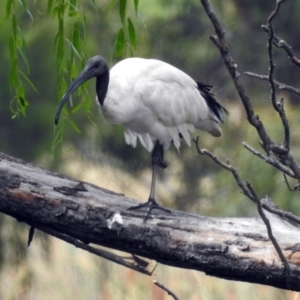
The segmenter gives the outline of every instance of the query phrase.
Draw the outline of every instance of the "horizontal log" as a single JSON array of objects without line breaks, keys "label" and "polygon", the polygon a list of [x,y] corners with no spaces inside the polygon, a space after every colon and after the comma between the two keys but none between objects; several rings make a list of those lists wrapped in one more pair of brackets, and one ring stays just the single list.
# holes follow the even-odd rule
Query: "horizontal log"
[{"label": "horizontal log", "polygon": [[274,286],[280,288],[300,291],[300,230],[276,216],[268,215],[275,236],[291,268],[291,274],[287,275],[280,259],[268,237],[266,227],[260,219],[254,218],[219,218],[207,217],[175,210],[170,213],[155,210],[151,213],[151,217],[144,223],[145,211],[141,210],[137,211],[126,210],[129,206],[136,205],[137,201],[128,198],[123,195],[43,169],[15,158],[0,153],[0,211],[30,225],[86,249],[90,243],[127,252],[133,254],[133,264],[137,265],[140,269],[144,268],[135,255],[145,257],[166,265],[202,271],[209,275],[226,279],[250,282]]}]

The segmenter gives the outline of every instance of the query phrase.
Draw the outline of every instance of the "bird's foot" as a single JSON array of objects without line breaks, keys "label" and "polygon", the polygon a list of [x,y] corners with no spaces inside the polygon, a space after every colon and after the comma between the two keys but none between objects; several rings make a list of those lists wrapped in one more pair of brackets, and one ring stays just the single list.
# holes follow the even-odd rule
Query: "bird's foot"
[{"label": "bird's foot", "polygon": [[165,208],[158,204],[155,199],[151,198],[149,198],[149,199],[146,203],[140,204],[136,206],[129,207],[127,210],[134,210],[139,209],[144,207],[148,208],[147,212],[146,217],[145,217],[143,222],[145,223],[149,216],[152,210],[155,209],[161,210],[168,213],[171,213],[171,210]]}]

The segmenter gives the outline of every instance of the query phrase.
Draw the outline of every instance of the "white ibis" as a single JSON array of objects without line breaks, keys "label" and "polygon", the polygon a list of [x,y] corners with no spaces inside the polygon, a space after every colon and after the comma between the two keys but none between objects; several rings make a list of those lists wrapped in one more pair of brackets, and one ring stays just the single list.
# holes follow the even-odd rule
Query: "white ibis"
[{"label": "white ibis", "polygon": [[126,143],[135,147],[138,139],[145,148],[152,153],[152,179],[150,195],[146,203],[128,208],[137,209],[143,207],[149,207],[145,220],[153,209],[159,209],[169,212],[169,210],[162,207],[155,201],[155,182],[158,168],[166,168],[167,164],[164,160],[164,153],[173,142],[178,151],[182,137],[190,147],[191,143],[190,135],[196,128],[207,132],[216,137],[220,137],[222,133],[219,123],[224,123],[223,111],[228,112],[215,99],[211,92],[212,86],[197,82],[180,70],[164,62],[154,59],[128,58],[116,64],[110,71],[107,62],[100,56],[96,56],[88,60],[83,70],[70,85],[58,106],[55,118],[55,124],[57,124],[63,106],[71,94],[82,84],[91,78],[96,77],[96,100],[103,116],[108,122],[123,125]]}]

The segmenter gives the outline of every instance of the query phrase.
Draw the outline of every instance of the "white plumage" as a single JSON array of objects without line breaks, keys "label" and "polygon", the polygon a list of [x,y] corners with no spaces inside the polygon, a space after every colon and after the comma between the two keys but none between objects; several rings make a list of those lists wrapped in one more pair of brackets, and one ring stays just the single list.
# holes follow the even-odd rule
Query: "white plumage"
[{"label": "white plumage", "polygon": [[214,98],[211,92],[212,86],[197,82],[180,70],[166,63],[155,59],[129,58],[118,63],[110,71],[106,61],[100,56],[95,56],[88,61],[84,69],[70,85],[58,107],[55,119],[57,125],[61,110],[70,95],[84,82],[92,77],[96,77],[96,84],[97,102],[104,118],[111,123],[123,125],[126,144],[136,147],[137,139],[150,153],[152,150],[152,163],[153,169],[150,195],[147,203],[129,208],[134,209],[147,206],[148,210],[145,221],[153,208],[169,212],[169,210],[159,206],[155,200],[155,188],[156,176],[158,167],[164,168],[168,166],[164,160],[164,153],[173,142],[178,151],[182,137],[190,147],[190,134],[196,129],[204,130],[217,137],[221,136],[222,132],[219,123],[224,122],[222,111],[226,111]]},{"label": "white plumage", "polygon": [[163,146],[166,151],[168,149],[172,141],[178,150],[180,146],[180,133],[188,145],[191,146],[190,136],[189,132],[194,132],[195,128],[207,131],[215,136],[221,136],[222,132],[219,124],[220,120],[210,110],[205,100],[202,96],[197,88],[197,83],[190,77],[178,69],[168,64],[158,60],[137,58],[129,58],[120,62],[113,67],[110,72],[110,79],[106,97],[103,107],[98,101],[101,112],[103,116],[108,122],[123,125],[125,130],[124,133],[126,143],[135,147],[138,139],[145,148],[151,153],[157,139]]}]

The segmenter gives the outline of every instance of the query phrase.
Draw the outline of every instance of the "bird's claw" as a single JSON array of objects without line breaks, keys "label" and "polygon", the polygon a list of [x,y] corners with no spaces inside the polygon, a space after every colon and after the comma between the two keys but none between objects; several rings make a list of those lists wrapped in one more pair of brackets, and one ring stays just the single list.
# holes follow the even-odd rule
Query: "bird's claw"
[{"label": "bird's claw", "polygon": [[145,223],[149,216],[152,210],[155,209],[161,210],[168,213],[171,213],[171,210],[165,208],[158,204],[155,200],[156,199],[149,198],[149,200],[145,203],[134,206],[127,208],[127,210],[134,210],[139,209],[145,207],[149,208],[148,209],[147,212],[146,217],[145,217],[143,222]]}]

